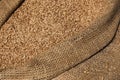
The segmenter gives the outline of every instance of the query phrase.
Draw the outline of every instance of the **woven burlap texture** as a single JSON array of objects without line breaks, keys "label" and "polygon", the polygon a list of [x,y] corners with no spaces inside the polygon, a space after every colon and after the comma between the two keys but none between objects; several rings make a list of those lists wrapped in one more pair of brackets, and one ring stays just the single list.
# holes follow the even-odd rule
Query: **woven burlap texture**
[{"label": "woven burlap texture", "polygon": [[[79,0],[25,0],[25,1],[1,28],[0,33],[0,57],[1,79],[25,79],[32,80],[36,79],[43,80],[48,80],[53,78],[61,74],[75,66],[99,51],[107,45],[114,38],[117,28],[118,30],[118,25],[120,18],[119,8],[119,4],[120,0],[108,0],[110,1],[102,0],[91,0],[87,1]],[[8,11],[9,12],[12,10]],[[2,18],[3,19],[6,17]]]}]

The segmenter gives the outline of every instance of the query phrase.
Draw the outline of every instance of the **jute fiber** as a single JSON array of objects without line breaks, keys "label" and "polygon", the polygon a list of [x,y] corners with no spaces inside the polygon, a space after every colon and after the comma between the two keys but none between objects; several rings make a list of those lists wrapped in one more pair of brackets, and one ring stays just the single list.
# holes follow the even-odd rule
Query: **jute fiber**
[{"label": "jute fiber", "polygon": [[[75,75],[71,72],[75,73],[79,75],[78,73],[73,71],[71,68],[75,67],[75,71],[76,70],[80,71],[78,66],[78,70],[75,66],[79,64],[102,49],[109,44],[114,37],[117,30],[120,19],[120,15],[119,6],[120,0],[108,0],[110,1],[104,0],[25,0],[25,1],[15,12],[3,26],[1,26],[0,35],[0,67],[1,71],[0,74],[1,79],[9,79],[13,80],[18,79],[23,80],[27,79],[28,80],[51,80],[59,75],[61,76],[55,79],[60,79],[62,80],[62,76],[64,80],[77,80],[82,80],[78,77],[74,78],[64,78],[64,74],[69,76],[69,73],[65,71],[69,70],[71,71],[70,75]],[[81,73],[81,75],[85,75],[83,74]]]},{"label": "jute fiber", "polygon": [[83,63],[78,65],[75,67],[69,70],[64,73],[53,79],[51,80],[120,80],[120,25],[119,28],[117,32],[117,36],[116,34],[115,38],[109,46],[108,46],[103,50],[96,55],[94,57]]},{"label": "jute fiber", "polygon": [[23,0],[0,0],[0,29],[1,27],[10,16],[13,12],[19,5]]}]

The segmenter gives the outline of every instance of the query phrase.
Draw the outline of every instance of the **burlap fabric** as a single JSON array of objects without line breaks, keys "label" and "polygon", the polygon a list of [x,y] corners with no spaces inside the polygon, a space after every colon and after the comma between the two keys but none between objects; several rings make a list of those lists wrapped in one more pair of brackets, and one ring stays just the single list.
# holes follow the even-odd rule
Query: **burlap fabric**
[{"label": "burlap fabric", "polygon": [[14,14],[14,10],[21,4],[23,0],[0,0],[0,26],[2,26],[12,14],[13,12]]},{"label": "burlap fabric", "polygon": [[120,26],[117,32],[117,35],[115,37],[112,41],[110,45],[106,47],[106,48],[90,59],[85,62],[80,64],[73,68],[69,70],[55,78],[52,80],[120,80]]},{"label": "burlap fabric", "polygon": [[[99,74],[99,72],[90,72],[93,68],[93,71],[97,69],[99,71],[99,65],[104,65],[100,67],[105,69],[102,70],[109,70],[104,67],[107,63],[107,59],[99,52],[110,44],[114,38],[115,34],[118,29],[118,25],[120,20],[120,16],[119,7],[120,0],[108,0],[110,1],[102,0],[46,0],[25,0],[21,6],[13,13],[6,23],[2,27],[1,25],[0,36],[0,78],[7,80],[13,80],[17,79],[22,80],[50,80],[54,78],[58,80],[85,80],[89,79],[93,80],[97,79],[99,80],[106,79],[106,80],[119,78],[119,74],[117,77],[111,76],[110,77],[111,73],[116,76],[113,68],[110,68],[112,73],[106,72],[106,76],[110,76],[104,78],[104,72]],[[2,24],[7,19],[7,15],[1,18]],[[119,61],[118,56],[112,55],[115,61]],[[8,14],[15,10],[12,7],[11,10],[5,12],[8,16]],[[115,66],[107,65],[107,67],[115,67],[115,70],[119,65],[119,64]],[[112,64],[110,60],[112,58],[109,58],[108,63]],[[97,59],[93,57],[91,56],[98,56]],[[119,53],[116,49],[116,55]],[[101,58],[104,58],[102,63]],[[0,4],[3,4],[2,0]],[[0,10],[4,11],[4,8]],[[1,15],[4,15],[5,11]],[[110,48],[112,52],[113,49]],[[117,68],[117,72],[119,72]],[[90,63],[89,58],[91,61]],[[95,63],[92,62],[95,61]],[[14,3],[17,4],[19,3]]]}]

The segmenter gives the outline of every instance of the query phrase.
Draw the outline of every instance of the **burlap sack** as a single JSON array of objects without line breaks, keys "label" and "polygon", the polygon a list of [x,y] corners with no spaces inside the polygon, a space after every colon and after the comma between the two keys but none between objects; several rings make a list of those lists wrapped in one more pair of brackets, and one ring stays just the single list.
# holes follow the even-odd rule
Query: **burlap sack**
[{"label": "burlap sack", "polygon": [[106,47],[106,48],[90,59],[85,62],[80,64],[73,68],[69,70],[64,73],[53,79],[51,80],[120,80],[120,25],[118,31],[117,29],[117,34],[113,40],[112,41],[110,45]]},{"label": "burlap sack", "polygon": [[23,1],[24,0],[0,0],[0,29],[1,27],[9,18],[20,5]]},{"label": "burlap sack", "polygon": [[117,30],[119,21],[120,19],[119,10],[119,4],[120,0],[108,0],[110,1],[102,0],[67,0],[25,0],[25,1],[2,27],[0,31],[0,57],[1,79],[20,79],[26,80],[24,79],[33,80],[49,80],[59,75],[72,68],[78,64],[82,62],[102,49],[114,38],[116,30]]}]

